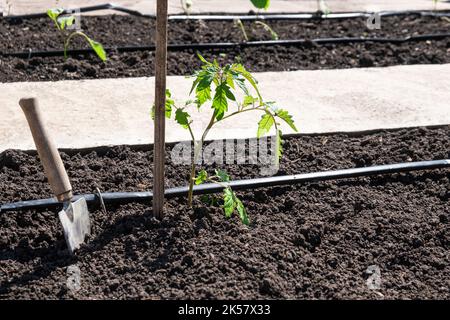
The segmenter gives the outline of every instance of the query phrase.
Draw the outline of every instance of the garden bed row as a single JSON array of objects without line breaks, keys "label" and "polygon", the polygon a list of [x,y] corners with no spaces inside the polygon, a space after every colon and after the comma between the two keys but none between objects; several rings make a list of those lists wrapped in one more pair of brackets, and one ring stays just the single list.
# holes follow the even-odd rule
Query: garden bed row
[{"label": "garden bed row", "polygon": [[[450,40],[407,42],[400,44],[364,43],[318,45],[312,42],[301,45],[270,46],[219,49],[183,50],[168,53],[168,75],[190,75],[200,67],[201,63],[196,54],[197,50],[208,60],[216,59],[221,63],[242,62],[251,72],[332,69],[367,67],[381,67],[414,64],[441,64],[450,62]],[[69,80],[150,76],[154,75],[154,52],[145,50],[130,52],[109,52],[108,60],[104,63],[100,62],[97,57],[91,54],[77,54],[66,60],[62,57],[40,57],[24,58],[6,57],[0,58],[0,82]]]},{"label": "garden bed row", "polygon": [[[187,208],[183,198],[172,199],[166,204],[167,215],[161,223],[152,217],[150,204],[109,205],[107,214],[92,207],[93,234],[88,244],[73,258],[66,253],[64,239],[54,212],[47,210],[0,214],[0,298],[269,298],[448,298],[450,231],[450,172],[446,169],[348,180],[269,188],[238,192],[248,209],[251,221],[250,227],[243,226],[237,218],[225,219],[220,204],[204,205],[197,196],[194,210]],[[435,128],[417,128],[358,134],[303,135],[286,139],[279,175],[403,162],[450,158],[450,126]],[[118,147],[63,151],[62,155],[76,193],[92,192],[97,185],[102,191],[141,191],[152,189],[152,151],[147,147]],[[51,193],[35,153],[9,150],[0,154],[0,202],[6,202],[49,197]],[[167,170],[167,187],[186,185],[188,176],[188,166],[173,165],[169,160]],[[67,289],[65,268],[74,263],[81,269],[82,288],[75,293]],[[226,166],[233,179],[246,179],[258,176],[258,166],[254,165]],[[367,289],[367,270],[373,264],[381,269],[382,283],[378,291]]]},{"label": "garden bed row", "polygon": [[[369,30],[366,23],[367,18],[327,20],[271,20],[266,22],[278,35],[282,40],[298,39],[360,37],[383,38],[395,38],[427,34],[449,33],[450,27],[450,22],[440,17],[413,15],[405,16],[382,17],[381,29]],[[109,16],[83,16],[81,20],[82,30],[106,47],[152,45],[155,41],[155,19],[126,16],[111,15]],[[19,20],[0,19],[0,52],[17,52],[30,50],[36,51],[61,49],[61,40],[58,33],[50,19],[46,18]],[[210,21],[189,20],[185,21],[170,21],[168,35],[169,43],[174,44],[233,42],[240,42],[244,41],[243,35],[238,26],[232,21]],[[243,21],[246,30],[250,41],[263,40],[271,40],[271,35],[264,28],[249,21]],[[74,39],[72,48],[89,48],[86,42],[81,39]]]},{"label": "garden bed row", "polygon": [[[438,64],[450,62],[450,38],[444,38],[439,40],[410,41],[401,43],[336,43],[320,44],[310,41],[303,43],[279,45],[267,45],[251,47],[238,46],[227,48],[204,48],[198,50],[208,59],[217,58],[221,62],[241,61],[250,71],[286,71],[306,69],[323,69],[388,66],[411,64]],[[154,50],[138,49],[126,52],[110,50],[108,54],[109,58],[106,63],[101,63],[96,56],[89,53],[83,54],[73,54],[66,62],[62,56],[50,57],[33,57],[33,50],[60,50],[62,41],[51,23],[46,19],[8,20],[0,19],[0,52],[6,53],[31,51],[29,57],[0,57],[0,82],[56,80],[84,79],[149,76],[154,74]],[[449,23],[439,17],[421,17],[417,15],[383,18],[381,30],[368,31],[364,19],[292,21],[273,21],[269,22],[282,39],[345,37],[381,37],[394,38],[447,32]],[[153,45],[154,37],[154,20],[145,18],[112,15],[99,17],[83,17],[82,24],[87,34],[109,47]],[[242,35],[233,22],[215,21],[170,21],[170,38],[172,44],[180,44],[242,41]],[[197,49],[170,49],[168,71],[170,75],[189,75],[201,65],[195,54]],[[251,39],[269,40],[271,36],[261,28],[250,28],[250,22],[244,22]],[[86,43],[74,41],[72,49],[86,48]]]}]

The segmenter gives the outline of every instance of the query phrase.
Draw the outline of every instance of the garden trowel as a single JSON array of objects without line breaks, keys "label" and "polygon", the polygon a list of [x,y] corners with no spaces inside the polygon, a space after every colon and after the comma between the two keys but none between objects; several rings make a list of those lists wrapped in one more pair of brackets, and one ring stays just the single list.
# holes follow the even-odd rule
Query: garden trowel
[{"label": "garden trowel", "polygon": [[84,197],[72,202],[73,197],[72,188],[61,158],[52,139],[44,126],[42,116],[35,98],[22,98],[19,102],[28,122],[37,150],[47,178],[54,194],[59,202],[63,203],[63,209],[58,215],[63,227],[65,238],[70,252],[73,253],[84,242],[86,235],[90,234],[91,227],[89,213],[86,201]]}]

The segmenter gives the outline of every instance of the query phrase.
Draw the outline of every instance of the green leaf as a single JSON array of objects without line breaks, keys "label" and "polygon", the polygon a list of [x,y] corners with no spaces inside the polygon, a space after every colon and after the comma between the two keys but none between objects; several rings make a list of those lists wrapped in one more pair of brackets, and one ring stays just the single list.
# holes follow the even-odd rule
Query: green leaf
[{"label": "green leaf", "polygon": [[240,199],[235,196],[236,208],[239,214],[241,220],[244,225],[249,225],[250,221],[246,210],[245,207]]},{"label": "green leaf", "polygon": [[67,28],[65,27],[72,26],[75,21],[75,17],[71,16],[67,17],[61,17],[57,18],[57,22],[58,22],[62,30]]},{"label": "green leaf", "polygon": [[258,124],[257,137],[258,138],[259,138],[270,131],[270,130],[274,124],[274,120],[271,114],[267,113],[265,113],[261,118],[261,119]]},{"label": "green leaf", "polygon": [[47,10],[47,14],[53,21],[57,22],[57,20],[58,16],[62,14],[64,11],[64,9],[62,8],[52,8],[54,9],[49,9]]},{"label": "green leaf", "polygon": [[166,94],[165,111],[165,117],[170,119],[171,118],[172,110],[175,104],[174,100],[172,99],[171,98],[171,94],[169,89],[166,89]]},{"label": "green leaf", "polygon": [[[166,94],[165,113],[165,117],[170,119],[171,117],[172,110],[174,106],[175,105],[174,100],[170,99],[171,95],[170,90],[168,89],[166,89]],[[155,118],[155,105],[154,103],[151,109],[151,117],[153,121]]]},{"label": "green leaf", "polygon": [[215,174],[219,179],[219,181],[224,182],[228,182],[230,181],[230,177],[227,173],[226,171],[219,169],[217,170],[215,170]]},{"label": "green leaf", "polygon": [[294,121],[292,115],[289,114],[288,111],[282,109],[278,109],[275,113],[275,117],[276,116],[286,122],[294,131],[298,132],[298,131],[294,123]]},{"label": "green leaf", "polygon": [[250,105],[252,105],[258,101],[258,98],[255,98],[249,95],[244,97],[243,106],[246,107]]},{"label": "green leaf", "polygon": [[198,185],[202,184],[203,183],[207,180],[208,176],[206,171],[205,170],[201,170],[197,176],[196,178],[195,176],[195,184]]},{"label": "green leaf", "polygon": [[98,42],[94,40],[93,40],[86,36],[86,38],[88,41],[93,50],[95,51],[97,55],[103,62],[107,60],[106,52],[105,51],[102,45]]},{"label": "green leaf", "polygon": [[201,61],[205,64],[210,64],[210,62],[209,62],[198,52],[197,51],[197,55]]},{"label": "green leaf", "polygon": [[215,95],[213,99],[212,108],[215,109],[216,117],[217,120],[221,120],[228,109],[227,91],[227,87],[229,91],[229,88],[226,83],[222,83],[221,85],[217,86],[215,91]]},{"label": "green leaf", "polygon": [[154,120],[155,120],[155,110],[156,108],[154,103],[151,108],[150,115],[151,113],[151,119]]},{"label": "green leaf", "polygon": [[230,187],[228,187],[224,189],[224,195],[223,193],[224,200],[224,204],[223,206],[225,214],[226,217],[229,218],[231,217],[236,207],[236,203],[234,199],[234,194]]},{"label": "green leaf", "polygon": [[258,97],[261,100],[259,101],[263,101],[257,83],[256,79],[252,76],[250,72],[247,71],[243,65],[239,64],[235,64],[232,66],[232,70],[243,76],[253,87],[257,93]]},{"label": "green leaf", "polygon": [[229,84],[225,84],[224,87],[225,92],[226,96],[229,100],[236,101],[236,99],[229,86],[227,85]]},{"label": "green leaf", "polygon": [[268,9],[270,5],[270,0],[251,0],[251,1],[256,8],[261,9]]},{"label": "green leaf", "polygon": [[235,89],[234,79],[232,74],[230,73],[228,73],[226,79],[226,81],[229,87],[233,89]]},{"label": "green leaf", "polygon": [[217,69],[214,65],[210,65],[201,71],[197,73],[197,77],[193,84],[191,90],[191,94],[194,89],[196,90],[197,106],[199,108],[207,101],[211,100],[211,85],[215,78],[217,74]]},{"label": "green leaf", "polygon": [[175,117],[176,122],[182,126],[183,128],[187,129],[189,125],[189,121],[190,115],[181,108],[180,108],[176,110]]},{"label": "green leaf", "polygon": [[210,100],[211,100],[211,91],[210,87],[207,87],[202,90],[197,90],[196,94],[197,100],[196,98],[197,107],[199,108],[206,102]]},{"label": "green leaf", "polygon": [[245,225],[249,225],[250,222],[245,208],[242,202],[236,195],[234,191],[229,187],[228,187],[224,189],[224,206],[223,206],[226,218],[230,218],[235,211],[236,209],[238,213],[241,220]]},{"label": "green leaf", "polygon": [[235,79],[236,83],[239,87],[244,93],[245,95],[249,96],[250,94],[250,93],[246,85],[245,84],[245,79],[237,78]]}]

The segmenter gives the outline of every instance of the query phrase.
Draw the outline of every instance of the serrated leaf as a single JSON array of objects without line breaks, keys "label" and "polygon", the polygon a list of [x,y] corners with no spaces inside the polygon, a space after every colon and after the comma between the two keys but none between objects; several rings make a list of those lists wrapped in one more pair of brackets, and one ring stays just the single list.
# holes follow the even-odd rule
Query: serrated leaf
[{"label": "serrated leaf", "polygon": [[261,9],[268,9],[270,5],[270,0],[251,0],[251,1],[256,8]]},{"label": "serrated leaf", "polygon": [[198,185],[202,184],[203,183],[207,180],[208,176],[206,171],[205,170],[201,170],[197,176],[196,178],[195,176],[195,184]]},{"label": "serrated leaf", "polygon": [[240,199],[235,196],[236,208],[239,214],[241,220],[244,225],[249,225],[250,221],[246,210],[245,207]]},{"label": "serrated leaf", "polygon": [[224,189],[223,199],[224,197],[224,204],[223,206],[225,214],[226,217],[229,218],[231,217],[236,207],[236,203],[234,199],[234,195],[232,190],[230,190],[232,189],[228,187]]},{"label": "serrated leaf", "polygon": [[174,100],[172,99],[171,98],[171,94],[169,89],[166,89],[166,94],[165,111],[165,117],[170,119],[171,117],[172,111],[175,104]]},{"label": "serrated leaf", "polygon": [[197,107],[199,108],[206,102],[210,100],[211,100],[211,89],[208,87],[202,90],[197,90],[196,94],[197,100],[196,98]]},{"label": "serrated leaf", "polygon": [[223,87],[225,91],[226,96],[229,100],[236,101],[235,95],[232,92],[229,86],[228,85],[229,84],[224,85]]},{"label": "serrated leaf", "polygon": [[[175,105],[174,100],[170,99],[171,95],[171,94],[168,88],[166,91],[165,114],[165,117],[170,119],[171,117],[173,106]],[[155,118],[155,104],[153,104],[151,110],[151,117],[153,121]]]},{"label": "serrated leaf", "polygon": [[257,83],[256,79],[247,71],[243,65],[239,64],[235,64],[232,66],[232,70],[238,73],[244,77],[253,87],[257,93],[258,97],[261,100],[259,101],[263,101]]},{"label": "serrated leaf", "polygon": [[228,182],[230,181],[230,177],[226,171],[219,169],[217,170],[215,170],[215,174],[219,179],[219,181],[224,182]]},{"label": "serrated leaf", "polygon": [[258,98],[255,98],[249,95],[244,97],[243,106],[246,107],[250,105],[252,105],[258,101]]},{"label": "serrated leaf", "polygon": [[217,120],[221,120],[228,109],[227,93],[226,90],[227,86],[226,83],[222,83],[221,85],[217,86],[215,91],[215,95],[213,99],[212,108],[215,109],[216,117]]},{"label": "serrated leaf", "polygon": [[289,114],[288,111],[282,109],[278,109],[275,113],[275,117],[276,116],[286,122],[293,130],[297,132],[298,131],[294,123],[294,121],[292,115]]},{"label": "serrated leaf", "polygon": [[215,79],[217,72],[216,67],[208,67],[198,73],[196,78],[191,89],[191,93],[194,89],[196,90],[197,106],[199,108],[207,101],[211,100],[211,84]]},{"label": "serrated leaf", "polygon": [[226,81],[229,87],[233,89],[235,89],[234,79],[232,74],[230,73],[228,73],[226,79]]},{"label": "serrated leaf", "polygon": [[257,138],[259,138],[270,131],[270,130],[274,124],[274,120],[271,114],[267,113],[265,113],[261,118],[261,119],[258,123]]},{"label": "serrated leaf", "polygon": [[169,119],[171,118],[172,109],[173,103],[173,99],[171,102],[168,100],[167,99],[165,106],[165,117]]},{"label": "serrated leaf", "polygon": [[156,108],[154,103],[151,108],[150,115],[151,113],[151,119],[154,120],[155,120],[155,110]]},{"label": "serrated leaf", "polygon": [[183,128],[187,129],[189,125],[189,121],[190,115],[181,108],[180,108],[176,110],[175,117],[176,122],[182,126]]},{"label": "serrated leaf", "polygon": [[250,95],[249,91],[245,83],[245,80],[240,78],[236,78],[235,81],[236,83],[239,87],[244,93],[244,94],[248,96],[249,95]]}]

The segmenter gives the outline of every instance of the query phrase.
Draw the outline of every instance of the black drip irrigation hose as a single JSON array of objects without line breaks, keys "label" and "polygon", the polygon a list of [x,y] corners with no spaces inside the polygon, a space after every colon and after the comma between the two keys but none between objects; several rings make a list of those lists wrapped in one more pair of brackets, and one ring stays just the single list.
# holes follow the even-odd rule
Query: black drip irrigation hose
[{"label": "black drip irrigation hose", "polygon": [[[266,46],[288,46],[303,45],[313,43],[320,45],[333,44],[365,43],[369,42],[376,43],[385,43],[400,44],[408,42],[415,42],[437,40],[442,40],[450,37],[450,33],[445,33],[441,34],[430,34],[414,36],[410,36],[402,38],[360,38],[356,37],[340,38],[321,38],[308,40],[308,39],[277,40],[261,41],[251,41],[238,43],[234,42],[224,43],[207,43],[185,44],[168,44],[168,51],[196,50],[215,49],[240,48]],[[34,51],[30,49],[29,51],[9,53],[0,52],[0,56],[7,57],[12,57],[28,59],[35,57],[49,57],[64,56],[64,50]],[[106,51],[128,52],[143,51],[155,51],[155,45],[149,45],[147,46],[134,46],[112,47],[105,47]],[[66,51],[68,55],[91,54],[95,51],[87,49],[74,49]]]},{"label": "black drip irrigation hose", "polygon": [[[450,160],[441,160],[425,161],[385,165],[381,165],[369,167],[338,170],[301,174],[232,181],[226,184],[235,190],[244,190],[268,187],[299,184],[303,183],[355,178],[385,174],[392,174],[424,170],[433,170],[437,169],[450,168]],[[0,206],[0,213],[15,211],[34,209],[51,209],[62,208],[62,204],[55,199],[51,199],[32,200],[6,204]],[[121,192],[119,193],[102,193],[101,197],[106,204],[117,204],[135,202],[150,202],[153,196],[152,192]],[[195,195],[218,193],[223,191],[223,186],[215,184],[206,184],[193,187]],[[183,197],[187,196],[188,191],[188,187],[177,187],[165,190],[165,198]],[[74,200],[84,197],[89,205],[94,205],[99,203],[99,196],[95,194],[75,195]]]},{"label": "black drip irrigation hose", "polygon": [[392,11],[370,12],[342,12],[325,14],[321,12],[307,13],[291,13],[269,14],[248,15],[226,14],[207,14],[185,15],[171,15],[168,19],[172,21],[193,20],[215,21],[240,20],[245,21],[268,20],[318,20],[322,19],[326,20],[339,19],[368,18],[376,14],[382,17],[402,16],[409,15],[418,15],[422,17],[427,16],[439,17],[450,16],[450,11],[446,10],[436,11],[404,10],[406,11]]},{"label": "black drip irrigation hose", "polygon": [[[281,13],[273,14],[269,13],[263,14],[219,14],[215,13],[195,14],[184,15],[182,14],[169,15],[168,19],[173,21],[180,20],[213,20],[217,21],[224,20],[272,20],[323,19],[339,19],[368,17],[372,15],[376,12],[342,12],[325,14],[322,12],[319,11],[310,13]],[[138,11],[110,3],[105,4],[68,9],[64,13],[71,13],[76,10],[82,13],[87,12],[91,12],[103,10],[109,10],[121,12],[140,17],[155,18],[155,16],[142,13]],[[430,11],[418,10],[402,10],[398,11],[385,11],[377,12],[380,16],[384,17],[391,16],[398,16],[415,14],[423,16],[450,16],[450,10],[434,10]],[[21,15],[6,16],[5,19],[27,19],[47,17],[47,13],[37,13]]]},{"label": "black drip irrigation hose", "polygon": [[[111,10],[126,13],[130,15],[141,17],[152,17],[149,15],[145,15],[138,11],[130,9],[110,3],[105,4],[83,7],[66,9],[62,14],[72,13],[76,11],[81,13],[98,11],[103,10]],[[21,19],[25,19],[42,18],[47,17],[47,12],[41,13],[35,13],[31,14],[19,15],[5,16],[4,18],[12,20]]]}]

